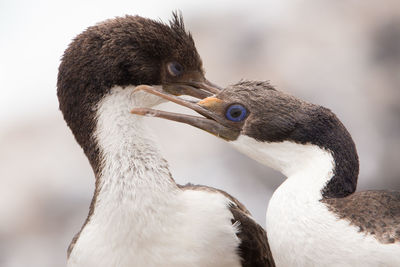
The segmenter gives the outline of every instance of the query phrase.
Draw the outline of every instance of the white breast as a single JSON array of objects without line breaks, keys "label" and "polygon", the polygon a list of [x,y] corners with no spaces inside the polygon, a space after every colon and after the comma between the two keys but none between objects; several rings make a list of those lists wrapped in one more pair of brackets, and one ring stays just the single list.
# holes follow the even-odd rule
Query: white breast
[{"label": "white breast", "polygon": [[202,191],[180,190],[170,176],[168,165],[162,157],[144,124],[143,118],[129,113],[130,109],[136,106],[153,106],[161,101],[152,95],[148,98],[143,94],[132,96],[132,88],[123,89],[117,86],[100,103],[98,108],[96,136],[102,155],[102,169],[97,199],[94,211],[89,221],[82,231],[69,257],[68,266],[90,267],[165,266],[240,266],[240,259],[236,252],[239,244],[236,234],[237,229],[230,223],[233,217],[228,208],[229,200],[220,194]]},{"label": "white breast", "polygon": [[338,218],[328,210],[325,204],[309,197],[306,193],[299,194],[298,187],[302,187],[299,182],[301,178],[296,181],[288,180],[276,190],[268,206],[266,227],[272,253],[277,266],[361,266],[400,266],[400,244],[381,244],[373,236],[358,232],[358,228],[351,225],[348,221]]},{"label": "white breast", "polygon": [[151,266],[179,267],[188,266],[241,266],[239,257],[236,252],[240,242],[235,235],[237,230],[231,223],[232,215],[227,207],[229,201],[220,194],[195,191],[190,191],[179,192],[174,198],[169,200],[169,205],[155,207],[151,210],[139,212],[129,208],[129,201],[125,200],[127,205],[121,204],[114,206],[113,212],[108,212],[108,220],[104,217],[100,219],[100,214],[94,216],[92,221],[85,227],[69,259],[68,266],[96,266],[100,267]]},{"label": "white breast", "polygon": [[333,158],[330,152],[313,145],[303,145],[290,142],[268,143],[262,143],[246,136],[240,136],[237,141],[231,142],[234,146],[247,155],[266,165],[280,171],[289,178],[275,191],[269,203],[266,219],[266,226],[268,239],[274,260],[277,266],[389,266],[400,266],[400,244],[381,244],[373,236],[358,232],[358,228],[350,225],[348,221],[342,219],[340,220],[321,202],[322,196],[321,191],[333,175],[334,163]]}]

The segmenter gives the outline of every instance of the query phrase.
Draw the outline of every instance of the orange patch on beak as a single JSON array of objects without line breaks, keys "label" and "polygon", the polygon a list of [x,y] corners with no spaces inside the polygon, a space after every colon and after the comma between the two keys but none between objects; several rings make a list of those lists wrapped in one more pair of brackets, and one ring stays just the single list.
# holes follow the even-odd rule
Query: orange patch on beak
[{"label": "orange patch on beak", "polygon": [[223,101],[217,98],[213,97],[208,97],[198,102],[198,104],[204,107],[211,108],[216,105],[219,105],[223,103]]}]

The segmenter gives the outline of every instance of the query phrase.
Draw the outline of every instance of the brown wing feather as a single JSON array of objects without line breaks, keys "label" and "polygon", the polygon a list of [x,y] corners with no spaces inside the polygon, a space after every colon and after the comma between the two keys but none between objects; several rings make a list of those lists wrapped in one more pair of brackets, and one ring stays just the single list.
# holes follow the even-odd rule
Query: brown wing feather
[{"label": "brown wing feather", "polygon": [[337,214],[338,218],[348,220],[353,225],[359,227],[359,231],[372,235],[380,242],[385,244],[390,243],[400,242],[400,191],[385,191],[366,191],[358,192],[343,198],[322,199],[322,202],[326,204],[329,210]]}]

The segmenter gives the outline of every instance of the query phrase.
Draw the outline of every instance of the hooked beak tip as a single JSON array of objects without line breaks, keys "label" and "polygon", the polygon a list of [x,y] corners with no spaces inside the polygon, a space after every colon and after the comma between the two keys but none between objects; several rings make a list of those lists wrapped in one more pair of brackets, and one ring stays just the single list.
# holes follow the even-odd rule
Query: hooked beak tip
[{"label": "hooked beak tip", "polygon": [[205,79],[200,81],[192,80],[184,81],[173,83],[163,85],[163,89],[167,92],[177,96],[182,95],[188,95],[199,99],[203,99],[209,97],[218,93],[222,90],[219,86],[212,83]]}]

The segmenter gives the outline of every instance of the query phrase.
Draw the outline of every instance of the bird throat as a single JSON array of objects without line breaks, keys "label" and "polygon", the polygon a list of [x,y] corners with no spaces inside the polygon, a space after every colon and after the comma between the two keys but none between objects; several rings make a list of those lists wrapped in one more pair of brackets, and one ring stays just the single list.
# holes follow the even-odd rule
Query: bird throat
[{"label": "bird throat", "polygon": [[[168,206],[175,201],[178,188],[170,174],[167,162],[161,155],[155,144],[151,134],[146,127],[144,118],[130,114],[130,109],[136,105],[145,106],[153,106],[162,102],[158,97],[138,93],[132,94],[133,88],[114,87],[97,105],[96,124],[94,135],[99,151],[99,170],[96,176],[96,186],[88,218],[77,237],[77,242],[74,247],[73,253],[87,253],[84,248],[95,247],[99,251],[109,242],[121,247],[114,250],[124,253],[123,249],[127,247],[133,247],[140,239],[143,229],[148,229],[159,222],[166,212],[170,212]],[[110,250],[97,253],[100,255]]]},{"label": "bird throat", "polygon": [[286,184],[298,183],[305,186],[297,187],[300,195],[302,189],[307,195],[314,194],[315,198],[322,199],[322,190],[333,176],[335,171],[334,159],[331,152],[317,146],[309,144],[300,144],[288,141],[272,143],[268,142],[260,142],[250,137],[242,135],[235,141],[230,143],[240,151],[259,162],[281,172],[288,178],[282,186]]},{"label": "bird throat", "polygon": [[[109,94],[104,97],[98,105],[97,114],[97,124],[95,132],[95,138],[100,151],[100,157],[99,194],[105,194],[110,193],[115,197],[123,197],[128,196],[137,198],[140,194],[147,198],[149,197],[149,192],[164,192],[169,190],[173,190],[176,186],[170,175],[167,162],[162,156],[156,145],[153,135],[147,128],[145,124],[145,120],[141,117],[130,114],[130,108],[137,106],[153,106],[162,103],[161,98],[140,92],[133,93],[131,88],[114,87]],[[114,190],[120,190],[119,194],[115,194]],[[141,206],[145,203],[141,202]]]},{"label": "bird throat", "polygon": [[232,144],[250,157],[283,173],[287,178],[274,193],[268,204],[266,219],[266,226],[272,253],[277,266],[308,266],[304,256],[311,252],[304,250],[305,255],[300,244],[303,239],[311,240],[318,239],[318,233],[312,232],[325,223],[325,216],[328,211],[327,207],[320,201],[323,197],[323,190],[335,174],[335,162],[331,152],[314,145],[303,145],[288,141],[272,143],[260,142],[246,136],[242,136]]}]

